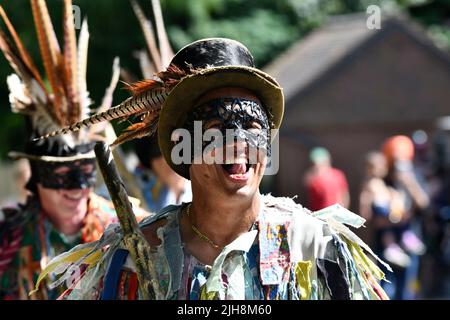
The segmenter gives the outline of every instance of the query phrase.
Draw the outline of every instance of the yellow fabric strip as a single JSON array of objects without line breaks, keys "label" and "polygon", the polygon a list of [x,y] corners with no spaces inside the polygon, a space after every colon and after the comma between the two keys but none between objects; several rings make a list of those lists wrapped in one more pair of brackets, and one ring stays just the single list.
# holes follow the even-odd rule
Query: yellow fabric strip
[{"label": "yellow fabric strip", "polygon": [[[34,290],[29,293],[30,296],[39,290],[40,283],[45,279],[48,274],[52,272],[59,266],[64,263],[73,263],[79,260],[91,251],[92,251],[92,248],[88,247],[89,248],[82,248],[69,254],[60,260],[56,261],[55,262],[48,265],[40,274],[36,283],[35,288]],[[96,256],[92,258],[92,261],[98,261],[99,257]],[[89,258],[85,260],[87,260],[91,257],[87,257]],[[101,252],[99,252],[100,254],[101,256]]]},{"label": "yellow fabric strip", "polygon": [[347,239],[345,239],[348,246],[352,255],[354,258],[358,256],[363,268],[364,269],[368,271],[372,274],[374,275],[377,280],[381,280],[385,278],[385,275],[377,265],[370,259],[367,256],[359,245]]},{"label": "yellow fabric strip", "polygon": [[376,293],[375,289],[379,292],[383,299],[386,295],[383,290],[379,285],[377,281],[378,280],[384,279],[384,274],[364,253],[361,248],[357,244],[345,239],[350,252],[355,260],[357,268],[361,277],[365,283],[366,288],[368,289],[371,295],[375,299],[380,299],[379,295]]},{"label": "yellow fabric strip", "polygon": [[213,291],[207,292],[206,284],[202,286],[200,291],[200,295],[199,299],[202,300],[215,300],[217,294],[218,293]]},{"label": "yellow fabric strip", "polygon": [[100,250],[98,250],[88,256],[83,262],[83,264],[87,264],[88,266],[88,268],[90,268],[95,265],[96,265],[99,260],[100,260],[103,255],[103,252]]},{"label": "yellow fabric strip", "polygon": [[310,261],[300,261],[296,264],[295,271],[296,281],[299,289],[300,297],[301,300],[309,300],[311,295],[311,289],[312,291],[311,285],[310,270],[311,272],[312,262]]}]

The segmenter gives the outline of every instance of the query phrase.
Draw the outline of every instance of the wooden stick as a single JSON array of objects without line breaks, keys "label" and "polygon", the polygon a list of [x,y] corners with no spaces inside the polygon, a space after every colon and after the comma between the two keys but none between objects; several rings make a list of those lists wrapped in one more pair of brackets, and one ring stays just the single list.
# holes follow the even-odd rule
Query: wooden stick
[{"label": "wooden stick", "polygon": [[151,249],[149,244],[142,233],[137,222],[123,182],[119,174],[110,149],[106,143],[102,142],[97,142],[94,148],[100,170],[114,206],[124,235],[123,241],[131,256],[135,264],[141,294],[144,299],[164,299],[164,294],[162,293],[158,279],[158,275],[151,257]]}]

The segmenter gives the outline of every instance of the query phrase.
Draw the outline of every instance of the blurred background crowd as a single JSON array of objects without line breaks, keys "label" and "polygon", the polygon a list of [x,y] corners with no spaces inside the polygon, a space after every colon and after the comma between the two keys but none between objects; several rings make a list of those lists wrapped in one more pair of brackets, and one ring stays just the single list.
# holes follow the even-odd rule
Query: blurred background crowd
[{"label": "blurred background crowd", "polygon": [[[229,37],[243,42],[254,55],[257,65],[278,79],[285,91],[286,105],[285,120],[279,135],[279,172],[263,179],[262,192],[283,196],[297,196],[294,200],[314,211],[338,202],[367,219],[366,228],[358,233],[375,251],[393,267],[394,273],[389,273],[385,289],[392,299],[450,298],[450,2],[446,0],[306,0],[160,0],[169,38],[174,51],[194,40],[207,37]],[[146,49],[146,43],[129,1],[80,0],[72,2],[89,21],[90,41],[87,81],[95,105],[101,98],[110,73],[110,63],[116,55],[121,58],[121,79],[130,82],[149,76],[142,72],[142,54]],[[155,211],[169,203],[188,202],[191,196],[189,182],[178,176],[166,165],[154,140],[143,139],[123,146],[124,171],[138,179],[128,178],[130,193],[143,201],[149,210]],[[30,173],[27,160],[12,162],[7,157],[8,151],[24,149],[25,138],[23,117],[10,112],[6,77],[12,72],[5,59],[0,57],[0,205],[4,206],[24,201],[26,197],[25,185]],[[34,57],[39,55],[28,0],[0,0],[0,4],[9,14],[25,45]],[[368,28],[369,15],[366,11],[369,5],[377,5],[381,10],[380,28]],[[61,0],[46,1],[55,24],[62,20]],[[114,104],[129,96],[125,90],[115,90]],[[150,1],[139,1],[145,12],[150,12]],[[98,191],[107,197],[107,193],[100,181]]]}]

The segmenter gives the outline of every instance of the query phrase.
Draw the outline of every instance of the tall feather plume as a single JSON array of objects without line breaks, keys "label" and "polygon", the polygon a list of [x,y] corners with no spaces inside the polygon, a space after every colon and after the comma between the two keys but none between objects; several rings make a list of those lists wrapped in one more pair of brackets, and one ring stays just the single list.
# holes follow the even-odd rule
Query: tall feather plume
[{"label": "tall feather plume", "polygon": [[[103,122],[117,119],[122,120],[130,117],[141,116],[141,121],[133,124],[123,131],[112,145],[115,146],[132,139],[152,134],[156,131],[159,114],[162,105],[170,90],[188,73],[180,69],[173,65],[169,65],[165,71],[160,72],[146,80],[135,82],[131,84],[125,84],[132,94],[132,96],[120,104],[105,111],[105,105],[99,108],[99,113],[59,130],[57,130],[37,139],[43,139],[55,136],[74,132],[82,128],[94,125]],[[151,23],[146,18],[141,8],[136,0],[130,0],[131,4],[139,22],[144,34],[148,49],[150,55],[139,53],[139,59],[142,66],[148,65],[151,57],[151,62],[154,66],[153,70],[162,70],[166,67],[173,55],[164,26],[161,10],[160,2],[153,0],[152,4],[159,43],[159,50],[155,40],[155,36]],[[80,53],[82,50],[82,46],[79,42],[79,67],[83,65],[81,62]],[[84,91],[84,87],[81,83],[79,86],[80,94]],[[85,72],[79,69],[79,76]],[[80,42],[83,33],[82,29],[80,36]],[[147,68],[142,72],[146,74]],[[190,70],[193,74],[196,70]]]},{"label": "tall feather plume", "polygon": [[[153,86],[153,79],[161,79],[168,93],[187,73],[174,66],[168,66],[170,61],[174,55],[169,42],[165,28],[163,18],[160,2],[159,0],[152,0],[152,8],[159,48],[156,43],[154,32],[152,25],[146,18],[142,10],[136,0],[130,0],[139,22],[143,31],[149,52],[142,52],[137,55],[140,63],[142,73],[146,79],[151,79],[136,82],[127,86],[134,95],[138,95],[148,90]],[[113,146],[120,144],[133,139],[153,134],[156,130],[157,124],[159,117],[159,113],[149,113],[145,113],[141,122],[133,124],[123,131],[113,144]],[[167,70],[155,74],[156,71],[166,70]],[[149,65],[155,66],[151,69]]]},{"label": "tall feather plume", "polygon": [[41,128],[47,128],[51,131],[59,127],[55,125],[57,118],[50,105],[48,95],[37,70],[28,53],[22,44],[21,41],[3,9],[0,6],[0,14],[14,40],[14,45],[0,29],[0,48],[11,66],[17,74],[13,74],[7,77],[7,84],[10,92],[9,97],[12,112],[28,115],[31,119],[32,123],[39,123]]},{"label": "tall feather plume", "polygon": [[169,42],[163,18],[161,7],[160,0],[152,0],[152,6],[155,19],[156,29],[157,29],[157,33],[159,44],[161,61],[160,70],[162,70],[168,66],[174,54]]},{"label": "tall feather plume", "polygon": [[36,80],[41,86],[42,88],[46,88],[45,87],[38,71],[29,54],[23,45],[16,31],[5,12],[2,6],[0,6],[0,15],[6,26],[13,40],[18,51],[21,59],[30,71],[33,76]]},{"label": "tall feather plume", "polygon": [[133,56],[138,59],[140,68],[142,72],[144,79],[150,79],[155,78],[155,74],[157,71],[152,63],[148,54],[145,50],[139,50],[134,53]]},{"label": "tall feather plume", "polygon": [[144,14],[142,9],[136,0],[130,0],[133,9],[138,20],[144,35],[145,40],[154,65],[156,70],[161,70],[162,66],[161,57],[157,47],[152,26],[150,22],[146,18]]},{"label": "tall feather plume", "polygon": [[72,8],[72,0],[64,0],[64,52],[65,84],[69,106],[67,117],[68,123],[72,123],[80,120],[80,111],[78,85],[78,78],[76,36],[74,25],[74,18]]},{"label": "tall feather plume", "polygon": [[77,76],[79,95],[79,99],[81,106],[81,112],[80,119],[84,119],[88,117],[90,109],[89,108],[92,102],[89,97],[89,93],[87,89],[86,77],[87,69],[88,52],[89,34],[88,28],[87,19],[84,19],[81,28],[78,41],[78,56],[77,63],[78,61],[77,72]]},{"label": "tall feather plume", "polygon": [[[88,117],[90,111],[89,107],[91,103],[87,89],[86,82],[87,57],[89,34],[86,19],[83,23],[77,45],[71,0],[64,0],[63,45],[63,54],[61,52],[48,11],[45,0],[30,0],[41,57],[50,86],[51,92],[47,92],[46,87],[39,72],[2,7],[0,5],[0,17],[4,22],[9,34],[5,34],[0,27],[0,48],[16,74],[9,76],[7,80],[10,91],[10,101],[13,112],[19,112],[29,116],[37,133],[42,135],[59,130],[63,127]],[[126,112],[122,110],[130,110],[129,103],[133,102],[138,107],[133,109],[141,114],[149,111],[140,111],[139,108],[147,108],[152,110],[149,100],[145,94],[145,98],[137,97],[132,101],[125,101],[120,109],[109,111],[108,115],[115,117]],[[119,70],[118,61],[116,61],[114,69],[114,76],[104,98],[104,105],[110,106],[112,102],[112,92],[117,85]],[[60,137],[63,143],[72,146],[78,142],[83,143],[91,137],[84,135],[78,136],[74,134]]]},{"label": "tall feather plume", "polygon": [[11,111],[28,115],[33,123],[39,123],[42,128],[46,128],[53,131],[56,128],[55,123],[56,117],[49,105],[49,98],[38,72],[28,53],[25,49],[13,26],[4,11],[0,6],[0,14],[14,41],[14,45],[0,29],[0,48],[11,66],[15,70],[17,74],[13,74],[7,77],[7,83],[9,90],[9,98],[11,106]]},{"label": "tall feather plume", "polygon": [[[13,39],[14,44],[9,40],[6,34],[0,29],[0,48],[11,66],[20,77],[22,81],[16,77],[15,81],[11,80],[12,85],[8,84],[12,89],[10,92],[10,98],[12,111],[25,114],[31,114],[38,111],[47,112],[52,121],[56,121],[57,117],[48,103],[49,99],[48,94],[44,86],[35,66],[12,25],[2,7],[0,5],[0,15]],[[36,110],[35,103],[43,107],[39,110]]]},{"label": "tall feather plume", "polygon": [[[25,84],[29,87],[31,87],[34,81],[38,87],[40,86],[33,77],[30,71],[20,57],[20,55],[14,47],[12,43],[8,40],[7,36],[0,29],[0,47],[5,57],[11,66],[14,70],[23,80]],[[48,99],[46,99],[47,95],[44,88],[40,87],[40,88],[44,95],[44,98],[42,95],[36,96],[29,92],[27,94],[32,101],[38,101],[37,97],[42,97],[41,102],[47,103]]]},{"label": "tall feather plume", "polygon": [[46,73],[53,92],[55,112],[58,119],[58,124],[62,126],[66,124],[64,120],[63,109],[64,109],[63,104],[65,99],[63,99],[64,93],[63,87],[58,72],[58,68],[62,62],[60,50],[46,4],[44,0],[31,0],[32,8],[39,45]]},{"label": "tall feather plume", "polygon": [[113,98],[113,94],[118,83],[120,76],[120,61],[119,57],[115,57],[113,62],[112,73],[110,84],[106,90],[100,108],[96,110],[97,114],[105,111],[111,107],[112,105]]}]

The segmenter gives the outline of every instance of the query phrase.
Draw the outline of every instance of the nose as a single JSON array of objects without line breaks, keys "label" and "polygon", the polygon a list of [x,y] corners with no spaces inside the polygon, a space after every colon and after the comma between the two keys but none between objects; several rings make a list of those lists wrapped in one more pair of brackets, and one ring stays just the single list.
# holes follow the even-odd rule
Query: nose
[{"label": "nose", "polygon": [[246,153],[248,144],[247,145],[247,141],[244,139],[236,139],[235,143],[234,144],[235,151],[238,157],[241,153]]}]

